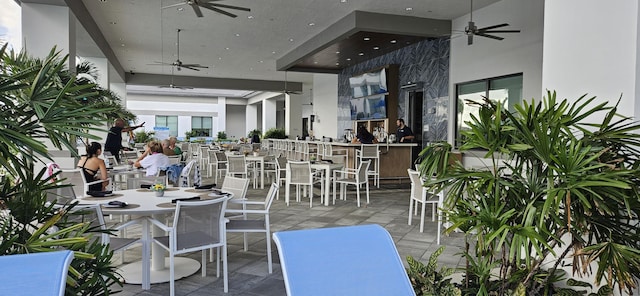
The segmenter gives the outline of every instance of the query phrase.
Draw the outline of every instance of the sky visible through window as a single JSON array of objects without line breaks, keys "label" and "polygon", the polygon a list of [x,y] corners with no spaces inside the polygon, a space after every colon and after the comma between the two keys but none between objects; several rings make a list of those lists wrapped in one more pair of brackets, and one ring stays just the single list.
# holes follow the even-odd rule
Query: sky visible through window
[{"label": "sky visible through window", "polygon": [[13,0],[0,0],[0,44],[4,45],[7,41],[9,44],[9,48],[12,48],[17,51],[21,49],[21,13],[20,6]]}]

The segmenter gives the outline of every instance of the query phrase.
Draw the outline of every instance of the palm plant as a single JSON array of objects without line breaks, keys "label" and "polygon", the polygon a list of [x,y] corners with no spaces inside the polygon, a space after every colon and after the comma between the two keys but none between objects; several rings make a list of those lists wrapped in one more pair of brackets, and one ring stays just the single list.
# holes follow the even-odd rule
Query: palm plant
[{"label": "palm plant", "polygon": [[[528,290],[531,295],[547,295],[558,291],[551,282],[559,279],[554,275],[567,260],[577,276],[582,277],[591,274],[590,265],[595,263],[595,286],[602,286],[600,293],[609,293],[614,289],[629,292],[635,288],[634,276],[640,275],[640,235],[637,230],[640,213],[640,164],[638,160],[640,142],[639,125],[628,118],[617,114],[618,105],[610,106],[606,103],[595,104],[594,98],[581,97],[572,103],[566,100],[557,101],[555,91],[540,102],[531,101],[515,106],[515,113],[508,112],[501,103],[487,99],[477,106],[480,112],[468,122],[470,129],[462,133],[466,142],[460,147],[461,151],[482,149],[490,164],[485,168],[464,168],[460,162],[450,162],[451,145],[437,142],[421,151],[422,162],[420,167],[422,175],[436,175],[437,179],[424,185],[445,190],[447,214],[453,224],[446,230],[462,229],[470,243],[464,255],[468,260],[465,291],[482,295],[510,295]],[[495,267],[498,273],[497,280],[492,280],[490,276]],[[600,122],[588,122],[594,118],[602,118]]]},{"label": "palm plant", "polygon": [[57,207],[47,203],[45,191],[60,186],[43,177],[44,169],[38,172],[34,171],[34,162],[48,160],[47,147],[40,139],[46,138],[58,149],[65,147],[77,156],[75,137],[97,139],[89,131],[100,130],[99,126],[113,116],[132,118],[132,114],[122,108],[113,94],[102,89],[85,78],[76,79],[76,75],[65,68],[67,57],[62,57],[53,49],[45,59],[30,58],[25,52],[7,52],[5,46],[0,49],[0,168],[5,174],[0,190],[0,210],[9,210],[0,212],[0,255],[53,251],[62,248],[75,251],[75,258],[72,262],[67,280],[66,295],[108,295],[112,284],[117,281],[115,270],[110,263],[112,254],[107,247],[96,241],[91,234],[94,230],[86,223],[75,224],[66,222],[75,203]]}]

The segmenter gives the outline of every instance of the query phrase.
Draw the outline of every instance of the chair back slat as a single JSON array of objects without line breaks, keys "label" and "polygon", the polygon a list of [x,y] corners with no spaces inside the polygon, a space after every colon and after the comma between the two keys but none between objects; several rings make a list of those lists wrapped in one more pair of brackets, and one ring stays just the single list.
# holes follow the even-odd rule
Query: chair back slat
[{"label": "chair back slat", "polygon": [[233,199],[244,199],[246,196],[246,194],[250,180],[245,178],[241,178],[229,176],[225,176],[221,189],[221,190],[233,193]]},{"label": "chair back slat", "polygon": [[371,162],[370,160],[366,160],[361,162],[358,171],[358,177],[360,182],[363,182],[367,180],[367,173],[369,166]]}]

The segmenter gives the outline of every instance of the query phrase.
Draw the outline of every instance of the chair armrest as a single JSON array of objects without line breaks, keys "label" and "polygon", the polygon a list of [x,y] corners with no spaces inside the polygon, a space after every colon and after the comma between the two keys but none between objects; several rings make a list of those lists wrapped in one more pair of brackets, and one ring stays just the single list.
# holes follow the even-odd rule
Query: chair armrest
[{"label": "chair armrest", "polygon": [[150,218],[149,220],[151,223],[165,231],[169,232],[173,231],[173,228],[166,225],[161,222],[157,221],[156,219]]},{"label": "chair armrest", "polygon": [[338,173],[342,174],[343,176],[346,175],[352,175],[356,176],[357,175],[357,171],[334,171],[334,177],[336,177]]},{"label": "chair armrest", "polygon": [[130,220],[124,223],[115,225],[111,227],[111,229],[116,230],[120,230],[135,224],[139,224],[140,223],[140,219],[133,219],[135,220]]},{"label": "chair armrest", "polygon": [[265,210],[242,210],[228,209],[224,211],[226,212],[225,213],[236,213],[243,214],[241,213],[252,214],[264,214],[269,213]]}]

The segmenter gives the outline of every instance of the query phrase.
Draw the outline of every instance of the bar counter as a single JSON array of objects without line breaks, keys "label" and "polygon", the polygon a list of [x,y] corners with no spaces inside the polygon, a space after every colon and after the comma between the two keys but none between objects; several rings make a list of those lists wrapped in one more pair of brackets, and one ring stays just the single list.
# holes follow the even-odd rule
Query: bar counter
[{"label": "bar counter", "polygon": [[[412,147],[416,147],[418,143],[379,143],[374,145],[378,145],[380,153],[380,180],[393,179],[408,178],[407,169],[412,167]],[[335,142],[331,142],[334,151],[334,155],[346,152],[348,156],[347,163],[347,167],[352,168],[356,168],[356,150],[359,149],[362,144]],[[310,145],[318,144],[318,141],[309,141]]]}]

